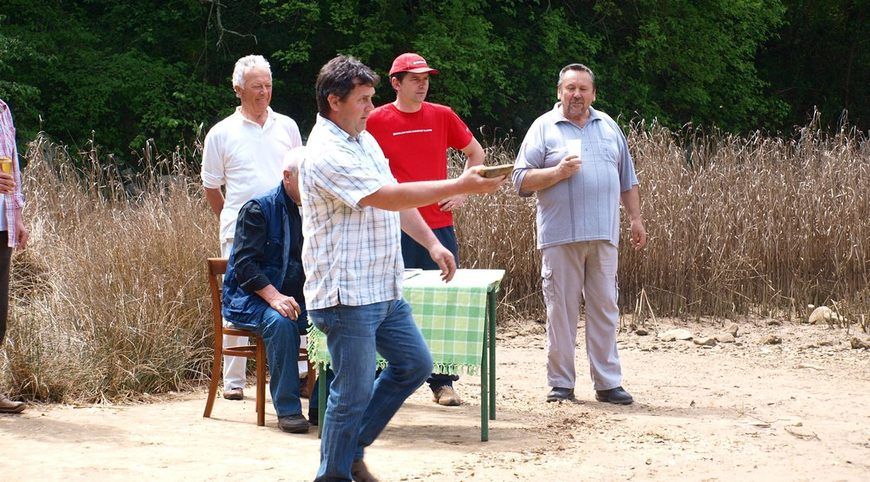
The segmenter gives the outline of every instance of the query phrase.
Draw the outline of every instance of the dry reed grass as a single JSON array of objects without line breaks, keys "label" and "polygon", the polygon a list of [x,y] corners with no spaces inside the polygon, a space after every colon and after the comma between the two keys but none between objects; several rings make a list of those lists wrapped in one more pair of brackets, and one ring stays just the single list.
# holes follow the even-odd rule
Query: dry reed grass
[{"label": "dry reed grass", "polygon": [[[623,224],[619,274],[622,311],[633,312],[643,291],[656,314],[679,316],[713,315],[724,319],[749,314],[801,317],[808,315],[805,306],[837,303],[839,311],[855,321],[870,310],[870,144],[863,133],[846,130],[830,135],[821,131],[815,121],[799,131],[795,141],[756,134],[746,137],[688,128],[675,133],[656,125],[632,124],[627,133],[638,171],[645,223],[651,239],[647,249],[639,253],[627,248],[627,224]],[[494,196],[472,198],[456,220],[464,267],[506,268],[503,315],[541,319],[544,305],[540,292],[540,257],[535,248],[535,198],[521,199],[507,186]],[[488,149],[488,164],[512,163],[517,150],[498,144]],[[455,172],[461,162],[455,156],[451,165]]]},{"label": "dry reed grass", "polygon": [[140,153],[145,175],[123,180],[119,172],[100,168],[96,149],[83,153],[84,169],[75,169],[65,150],[40,139],[30,145],[24,190],[28,198],[27,217],[32,230],[32,245],[14,259],[10,337],[4,348],[9,368],[7,385],[28,398],[63,402],[133,399],[145,394],[181,389],[203,372],[211,329],[206,317],[208,307],[203,258],[216,253],[216,221],[203,205],[198,184],[181,150],[157,160],[150,146]]},{"label": "dry reed grass", "polygon": [[[32,245],[14,260],[9,338],[0,352],[5,359],[0,384],[14,394],[33,399],[68,402],[137,399],[146,394],[180,389],[201,379],[209,360],[211,334],[203,258],[217,254],[217,221],[203,202],[196,165],[201,153],[195,148],[157,157],[150,146],[138,153],[145,175],[126,178],[108,166],[93,147],[74,159],[85,167],[76,170],[64,149],[41,139],[30,145],[24,190],[29,198],[27,217],[32,230]],[[852,320],[867,319],[870,306],[870,147],[864,134],[846,130],[829,136],[810,123],[794,141],[757,134],[746,137],[689,129],[674,133],[655,125],[634,124],[628,131],[641,182],[645,223],[652,239],[644,253],[621,249],[620,278],[622,311],[632,311],[644,293],[657,315],[733,317],[751,313],[803,316],[803,306],[836,303],[836,310]],[[534,198],[520,198],[507,186],[493,196],[472,196],[456,220],[464,268],[505,268],[500,319],[543,319],[539,254],[535,248]],[[488,146],[489,164],[513,162],[515,146],[508,139]],[[451,168],[456,171],[460,163],[454,155]]]}]

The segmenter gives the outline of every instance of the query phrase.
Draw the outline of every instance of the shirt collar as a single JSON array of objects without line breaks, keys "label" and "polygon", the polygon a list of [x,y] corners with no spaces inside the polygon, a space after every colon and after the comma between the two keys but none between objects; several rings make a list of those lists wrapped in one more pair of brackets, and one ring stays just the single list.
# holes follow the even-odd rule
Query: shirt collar
[{"label": "shirt collar", "polygon": [[[563,115],[561,106],[562,106],[561,102],[555,103],[552,111],[553,115],[553,124],[557,124],[561,122],[572,122]],[[587,125],[592,122],[601,119],[600,113],[591,106],[590,105],[589,110],[590,115],[587,121]]]},{"label": "shirt collar", "polygon": [[[274,120],[275,112],[270,108],[272,107],[267,107],[267,117],[262,127],[264,129]],[[256,125],[260,127],[256,122],[252,121],[244,116],[241,112],[241,106],[236,106],[234,114],[239,116],[242,122],[247,122]]]},{"label": "shirt collar", "polygon": [[352,136],[334,122],[318,113],[317,116],[317,123],[321,124],[330,131],[333,135],[337,136],[350,142],[360,142],[360,136],[356,137]]}]

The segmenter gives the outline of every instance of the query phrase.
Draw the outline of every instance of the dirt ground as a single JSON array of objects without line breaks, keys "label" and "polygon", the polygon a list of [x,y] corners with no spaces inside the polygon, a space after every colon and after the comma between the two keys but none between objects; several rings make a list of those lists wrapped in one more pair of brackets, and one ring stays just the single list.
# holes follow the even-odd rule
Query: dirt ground
[{"label": "dirt ground", "polygon": [[[543,326],[534,322],[501,329],[498,342],[497,420],[490,422],[490,442],[479,441],[479,378],[466,375],[457,386],[466,403],[456,409],[434,405],[426,388],[411,397],[365,457],[372,471],[386,481],[433,480],[801,480],[870,480],[870,350],[852,349],[844,329],[757,320],[740,323],[736,343],[721,343],[709,348],[690,341],[665,341],[655,336],[675,327],[688,329],[696,336],[725,334],[728,324],[708,320],[699,324],[661,321],[646,337],[623,331],[619,342],[626,387],[637,401],[627,408],[594,402],[581,340],[578,356],[577,402],[544,403],[546,391]],[[82,406],[34,405],[21,416],[0,415],[0,479],[7,481],[56,480],[311,480],[318,466],[319,444],[315,429],[305,436],[280,433],[269,402],[266,427],[257,427],[251,387],[244,402],[217,400],[212,419],[203,419],[204,391],[159,397],[154,403],[125,406]],[[781,344],[765,344],[772,334],[781,338]]]}]

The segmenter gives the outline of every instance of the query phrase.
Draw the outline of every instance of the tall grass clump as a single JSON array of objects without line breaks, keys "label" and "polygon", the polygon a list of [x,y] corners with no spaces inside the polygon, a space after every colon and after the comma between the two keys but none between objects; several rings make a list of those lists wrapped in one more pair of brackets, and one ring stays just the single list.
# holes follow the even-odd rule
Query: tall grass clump
[{"label": "tall grass clump", "polygon": [[[634,309],[643,292],[656,314],[731,317],[748,314],[804,316],[807,304],[833,304],[853,320],[870,310],[870,145],[864,133],[845,129],[833,134],[822,132],[815,121],[800,130],[792,140],[755,133],[746,137],[687,127],[675,133],[655,124],[634,123],[626,132],[639,175],[645,226],[650,234],[649,246],[639,253],[629,249],[627,220],[623,217],[619,275],[620,299],[624,311]],[[507,186],[492,196],[473,196],[456,220],[464,267],[504,268],[508,271],[504,285],[507,310],[523,317],[544,317],[540,286],[540,256],[535,247],[535,198],[521,199]],[[496,144],[488,149],[488,164],[513,162],[516,150]],[[458,168],[460,160],[453,158],[453,170]]]},{"label": "tall grass clump", "polygon": [[196,176],[189,162],[197,153],[178,150],[166,156],[156,155],[150,145],[139,154],[144,175],[122,175],[93,148],[73,160],[64,149],[40,137],[30,145],[23,189],[27,197],[26,217],[32,233],[30,246],[14,260],[9,338],[3,349],[9,369],[3,385],[28,398],[55,401],[93,401],[125,399],[182,388],[201,374],[208,357],[208,342],[212,329],[205,315],[208,309],[204,258],[217,253],[215,218],[206,208]]}]

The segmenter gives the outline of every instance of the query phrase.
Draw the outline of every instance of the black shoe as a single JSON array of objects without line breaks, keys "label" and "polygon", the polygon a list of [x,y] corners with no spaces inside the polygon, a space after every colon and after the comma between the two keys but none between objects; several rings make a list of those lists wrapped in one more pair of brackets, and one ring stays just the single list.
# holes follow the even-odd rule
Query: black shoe
[{"label": "black shoe", "polygon": [[566,400],[570,400],[574,399],[574,388],[567,388],[553,387],[551,391],[547,394],[546,401],[549,402],[553,402]]},{"label": "black shoe", "polygon": [[314,409],[309,409],[308,415],[308,419],[311,426],[312,425],[316,426],[319,424],[319,420],[318,409],[316,408]]},{"label": "black shoe", "polygon": [[632,404],[634,400],[632,396],[620,386],[615,388],[607,390],[596,390],[596,400],[603,402],[624,405]]},{"label": "black shoe", "polygon": [[309,430],[309,424],[302,414],[301,414],[278,417],[278,426],[282,431],[290,433],[307,433]]}]

